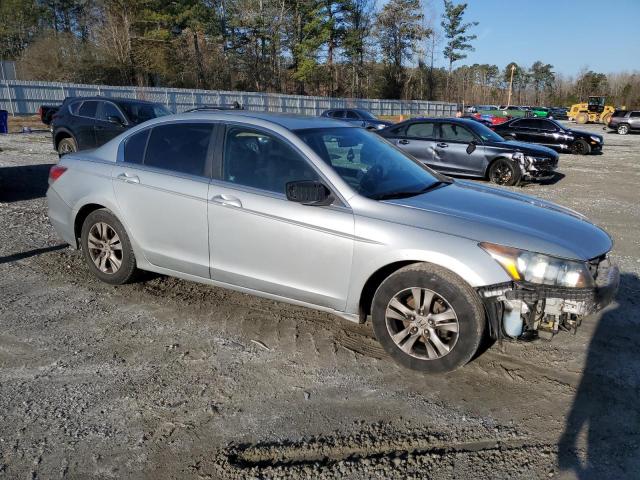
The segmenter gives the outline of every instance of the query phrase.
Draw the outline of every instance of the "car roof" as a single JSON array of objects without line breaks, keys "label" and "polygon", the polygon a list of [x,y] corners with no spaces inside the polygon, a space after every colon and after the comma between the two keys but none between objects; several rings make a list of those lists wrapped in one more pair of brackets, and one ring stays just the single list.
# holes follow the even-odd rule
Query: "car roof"
[{"label": "car roof", "polygon": [[315,117],[296,114],[279,113],[259,112],[244,110],[202,110],[167,116],[159,117],[155,120],[164,122],[172,120],[211,120],[213,119],[231,121],[242,121],[248,119],[260,120],[272,123],[280,126],[288,130],[295,130],[338,127],[349,128],[356,128],[346,122],[325,117]]},{"label": "car roof", "polygon": [[152,105],[157,105],[160,103],[151,101],[128,98],[109,97],[101,96],[80,96],[78,97],[69,97],[65,98],[65,102],[78,101],[85,101],[89,100],[98,101],[109,101],[120,104],[125,103],[147,104]]},{"label": "car roof", "polygon": [[400,125],[418,122],[427,121],[437,123],[454,123],[462,125],[477,125],[478,122],[476,120],[472,120],[468,118],[446,117],[415,117],[396,124],[391,125],[390,128]]}]

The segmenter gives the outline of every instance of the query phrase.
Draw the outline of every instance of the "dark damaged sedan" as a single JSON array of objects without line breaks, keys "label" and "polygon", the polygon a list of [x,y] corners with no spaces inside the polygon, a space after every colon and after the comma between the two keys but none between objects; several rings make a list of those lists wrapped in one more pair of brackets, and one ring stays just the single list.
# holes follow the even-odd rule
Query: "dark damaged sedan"
[{"label": "dark damaged sedan", "polygon": [[420,161],[440,172],[453,175],[487,178],[494,183],[502,185],[515,185],[524,180],[546,180],[554,177],[558,162],[558,154],[551,149],[526,143],[507,141],[486,126],[473,120],[448,118],[442,119],[416,118],[388,127],[378,133],[385,138]]},{"label": "dark damaged sedan", "polygon": [[506,139],[533,143],[546,146],[562,152],[570,152],[574,154],[584,155],[601,151],[604,144],[603,136],[592,132],[582,131],[571,129],[554,120],[542,118],[526,118],[524,119],[513,119],[495,127],[495,131]]}]

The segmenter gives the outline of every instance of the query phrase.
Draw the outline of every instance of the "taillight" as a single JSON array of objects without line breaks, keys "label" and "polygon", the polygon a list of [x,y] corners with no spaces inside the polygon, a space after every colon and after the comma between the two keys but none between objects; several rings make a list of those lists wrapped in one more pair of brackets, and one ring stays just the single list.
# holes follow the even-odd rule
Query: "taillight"
[{"label": "taillight", "polygon": [[54,182],[67,171],[67,167],[66,167],[59,165],[55,165],[51,167],[49,174],[49,184],[53,183]]}]

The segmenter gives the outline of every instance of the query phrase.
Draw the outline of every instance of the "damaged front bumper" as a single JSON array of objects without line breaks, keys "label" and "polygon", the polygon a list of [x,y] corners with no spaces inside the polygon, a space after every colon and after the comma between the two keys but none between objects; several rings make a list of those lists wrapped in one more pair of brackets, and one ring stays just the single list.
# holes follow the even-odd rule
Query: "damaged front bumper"
[{"label": "damaged front bumper", "polygon": [[521,171],[523,177],[528,180],[544,180],[553,178],[558,164],[558,160],[553,158],[525,156],[521,156],[517,158]]},{"label": "damaged front bumper", "polygon": [[521,282],[512,282],[480,288],[479,292],[484,302],[492,337],[497,339],[504,338],[534,339],[539,337],[550,338],[560,331],[575,331],[584,317],[599,311],[612,302],[619,287],[620,277],[619,268],[604,258],[594,269],[595,288],[575,288],[559,287]]}]

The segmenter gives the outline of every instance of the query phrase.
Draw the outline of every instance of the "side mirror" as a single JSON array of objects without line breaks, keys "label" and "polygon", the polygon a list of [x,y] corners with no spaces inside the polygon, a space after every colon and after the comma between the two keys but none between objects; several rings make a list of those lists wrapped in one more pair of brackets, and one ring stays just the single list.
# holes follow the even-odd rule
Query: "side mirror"
[{"label": "side mirror", "polygon": [[116,116],[108,116],[107,119],[110,123],[120,126],[123,126],[124,124],[121,118],[120,118]]},{"label": "side mirror", "polygon": [[333,202],[334,198],[330,190],[322,183],[318,181],[310,181],[305,180],[301,181],[288,182],[286,185],[286,196],[288,200],[306,205],[317,206],[322,206],[329,205]]},{"label": "side mirror", "polygon": [[477,142],[475,141],[473,141],[469,143],[466,149],[467,154],[471,154],[475,151],[477,146]]}]

